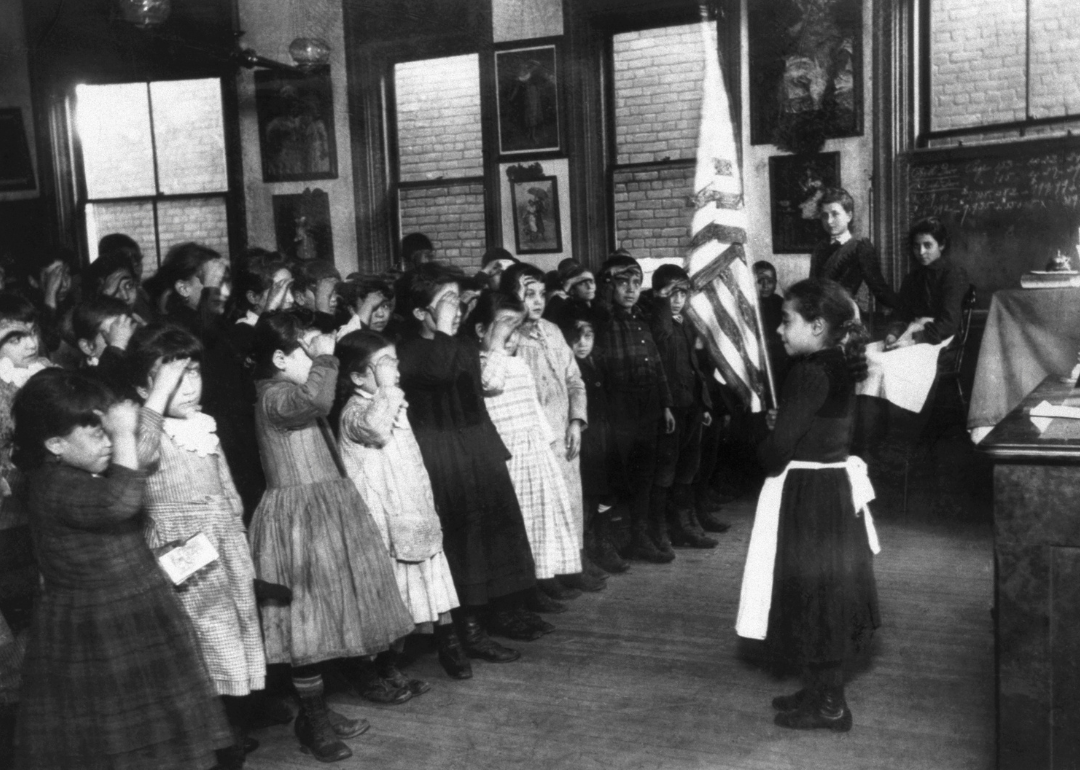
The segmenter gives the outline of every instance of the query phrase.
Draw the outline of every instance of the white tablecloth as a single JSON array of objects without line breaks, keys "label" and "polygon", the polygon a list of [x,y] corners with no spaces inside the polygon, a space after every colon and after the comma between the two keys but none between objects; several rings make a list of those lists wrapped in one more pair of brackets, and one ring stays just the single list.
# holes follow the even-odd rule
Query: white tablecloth
[{"label": "white tablecloth", "polygon": [[952,336],[938,344],[921,343],[885,352],[881,341],[867,344],[868,378],[856,386],[856,394],[882,398],[902,408],[916,413],[921,411],[937,374],[937,363],[940,351],[952,341]]}]

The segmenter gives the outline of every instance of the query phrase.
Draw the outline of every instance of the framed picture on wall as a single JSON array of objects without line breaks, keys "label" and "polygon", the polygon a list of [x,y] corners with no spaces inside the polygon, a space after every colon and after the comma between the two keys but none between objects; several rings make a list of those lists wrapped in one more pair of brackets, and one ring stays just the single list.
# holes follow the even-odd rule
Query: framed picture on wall
[{"label": "framed picture on wall", "polygon": [[818,203],[825,188],[840,186],[840,152],[806,155],[773,156],[769,158],[769,171],[771,202],[772,244],[774,253],[809,253],[825,235],[818,217]]},{"label": "framed picture on wall", "polygon": [[514,222],[515,250],[518,255],[531,254],[562,253],[562,225],[559,204],[558,176],[540,173],[540,163],[530,167],[514,166],[507,170],[510,187],[511,208]]},{"label": "framed picture on wall", "polygon": [[862,0],[756,0],[750,4],[748,12],[751,141],[754,145],[771,143],[791,152],[816,152],[825,139],[861,135],[863,130]]},{"label": "framed picture on wall", "polygon": [[264,182],[303,181],[338,177],[331,80],[328,68],[311,74],[271,71],[255,72],[256,103]]},{"label": "framed picture on wall", "polygon": [[36,189],[36,180],[21,108],[0,108],[0,192],[31,190]]},{"label": "framed picture on wall", "polygon": [[500,155],[554,152],[561,150],[559,63],[558,43],[552,42],[523,48],[519,46],[495,51],[495,62]]},{"label": "framed picture on wall", "polygon": [[333,261],[334,255],[328,194],[324,190],[307,188],[300,194],[272,195],[272,203],[275,231],[278,251],[289,258],[303,260],[320,259]]}]

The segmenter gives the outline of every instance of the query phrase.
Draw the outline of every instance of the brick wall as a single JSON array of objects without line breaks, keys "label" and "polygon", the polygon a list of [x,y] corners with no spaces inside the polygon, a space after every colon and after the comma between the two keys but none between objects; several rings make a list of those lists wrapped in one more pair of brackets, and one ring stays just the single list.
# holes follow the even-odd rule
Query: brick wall
[{"label": "brick wall", "polygon": [[1080,26],[1080,3],[1075,0],[1039,0],[1031,4],[1031,115],[1036,118],[1060,115],[1066,111],[1072,115],[1080,114],[1080,35],[1076,34]]},{"label": "brick wall", "polygon": [[693,158],[695,154],[703,75],[702,41],[699,25],[692,24],[615,35],[613,40],[615,113],[617,157],[618,164]]},{"label": "brick wall", "polygon": [[445,177],[479,176],[483,174],[483,161],[480,112],[479,57],[475,54],[396,64],[394,72],[401,181],[422,181]]},{"label": "brick wall", "polygon": [[[936,130],[1025,119],[1025,76],[1027,0],[931,0],[931,38],[932,128]],[[1080,4],[1074,0],[1041,0],[1031,3],[1031,55],[1030,110],[1033,117],[1047,117],[1080,112],[1080,40],[1074,32],[1080,24]]]},{"label": "brick wall", "polygon": [[403,189],[399,192],[401,235],[413,232],[424,232],[432,241],[438,259],[454,264],[470,272],[479,268],[485,242],[485,223],[484,190],[481,184],[464,184],[435,188]]},{"label": "brick wall", "polygon": [[690,218],[694,210],[688,201],[693,192],[694,167],[684,167],[632,172],[615,172],[614,187],[615,230],[617,245],[630,251],[634,256],[663,258],[684,256],[690,237]]}]

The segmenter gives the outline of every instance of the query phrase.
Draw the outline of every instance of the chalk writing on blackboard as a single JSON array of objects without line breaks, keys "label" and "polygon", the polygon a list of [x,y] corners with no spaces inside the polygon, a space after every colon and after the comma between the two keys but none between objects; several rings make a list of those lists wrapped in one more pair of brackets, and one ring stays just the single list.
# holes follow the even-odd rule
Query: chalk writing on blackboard
[{"label": "chalk writing on blackboard", "polygon": [[[964,226],[984,226],[996,219],[1000,223],[1012,215],[1045,213],[1069,218],[1080,217],[1080,148],[1066,146],[1061,139],[1050,142],[1019,143],[985,148],[965,148],[965,153],[948,158],[938,154],[927,160],[916,158],[912,160],[909,177],[910,202],[913,217],[946,216]],[[985,157],[973,153],[981,149],[985,152]]]}]

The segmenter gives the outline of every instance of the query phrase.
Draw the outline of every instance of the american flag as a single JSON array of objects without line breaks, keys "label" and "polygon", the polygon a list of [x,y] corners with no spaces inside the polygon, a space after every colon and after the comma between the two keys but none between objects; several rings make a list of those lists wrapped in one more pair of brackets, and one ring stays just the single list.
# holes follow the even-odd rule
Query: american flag
[{"label": "american flag", "polygon": [[747,218],[727,94],[721,77],[714,23],[703,21],[701,25],[704,40],[705,68],[697,158],[691,246],[685,265],[695,287],[687,305],[687,311],[726,384],[735,390],[754,413],[765,409],[765,381],[771,379],[762,338],[755,279],[745,253]]}]

